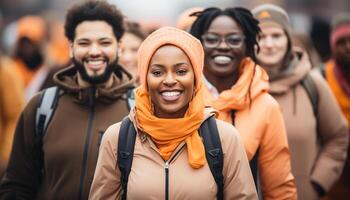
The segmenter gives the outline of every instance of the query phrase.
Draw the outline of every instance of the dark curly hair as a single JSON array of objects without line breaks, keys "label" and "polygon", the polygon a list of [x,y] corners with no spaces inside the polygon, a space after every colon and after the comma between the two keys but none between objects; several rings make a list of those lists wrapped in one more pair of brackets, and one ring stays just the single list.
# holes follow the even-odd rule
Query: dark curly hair
[{"label": "dark curly hair", "polygon": [[259,27],[259,21],[256,19],[254,17],[250,11],[244,8],[240,7],[222,9],[214,7],[210,7],[201,12],[195,12],[190,16],[197,16],[196,20],[191,27],[190,32],[193,36],[200,40],[202,35],[206,33],[210,26],[212,22],[216,17],[224,15],[232,18],[239,26],[242,30],[245,36],[246,56],[251,57],[254,62],[256,62],[255,51],[255,47],[259,48],[258,41],[259,35],[261,31]]},{"label": "dark curly hair", "polygon": [[85,21],[91,21],[100,20],[104,21],[110,25],[113,29],[114,34],[118,41],[124,34],[123,17],[122,13],[118,10],[116,6],[108,3],[108,2],[100,0],[92,0],[75,5],[69,9],[66,16],[65,24],[64,29],[65,27],[65,35],[69,41],[73,41],[75,37],[75,31],[77,26],[81,23]]}]

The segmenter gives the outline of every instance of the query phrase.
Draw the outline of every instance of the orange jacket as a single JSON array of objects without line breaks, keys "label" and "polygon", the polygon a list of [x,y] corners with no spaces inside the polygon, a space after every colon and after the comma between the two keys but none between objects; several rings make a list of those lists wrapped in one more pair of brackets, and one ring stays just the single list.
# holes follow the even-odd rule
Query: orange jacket
[{"label": "orange jacket", "polygon": [[0,64],[0,164],[4,167],[6,164],[11,150],[14,132],[15,127],[17,119],[24,105],[23,89],[22,89],[15,72],[13,69],[13,63],[7,58],[2,57]]},{"label": "orange jacket", "polygon": [[[219,111],[219,119],[224,119],[225,121],[232,122],[230,114],[232,109],[236,110],[235,125],[243,140],[248,158],[250,161],[258,150],[258,163],[260,171],[263,196],[265,200],[290,199],[297,199],[296,188],[294,178],[291,172],[290,154],[289,153],[285,127],[280,108],[277,102],[267,93],[268,87],[268,78],[266,72],[261,68],[253,63],[249,58],[242,62],[240,78],[231,89],[221,92],[219,99],[215,100],[213,93],[214,88],[207,82],[207,88],[206,95],[207,104],[212,105]],[[250,88],[251,103],[249,99],[249,85],[253,77],[253,81]],[[255,73],[252,72],[255,68]]]}]

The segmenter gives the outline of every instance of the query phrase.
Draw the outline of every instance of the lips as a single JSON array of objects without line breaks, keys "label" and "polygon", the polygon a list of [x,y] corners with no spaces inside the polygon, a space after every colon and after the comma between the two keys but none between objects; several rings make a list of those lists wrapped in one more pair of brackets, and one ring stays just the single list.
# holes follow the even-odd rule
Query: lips
[{"label": "lips", "polygon": [[94,71],[97,71],[105,67],[106,65],[106,60],[104,59],[89,59],[83,62],[85,63],[85,64],[87,68],[88,68]]},{"label": "lips", "polygon": [[233,59],[231,57],[223,55],[219,55],[217,56],[213,56],[213,58],[212,58],[215,64],[222,65],[226,65],[230,63]]},{"label": "lips", "polygon": [[183,93],[180,91],[163,91],[160,93],[162,98],[166,101],[175,101],[179,99],[181,94]]}]

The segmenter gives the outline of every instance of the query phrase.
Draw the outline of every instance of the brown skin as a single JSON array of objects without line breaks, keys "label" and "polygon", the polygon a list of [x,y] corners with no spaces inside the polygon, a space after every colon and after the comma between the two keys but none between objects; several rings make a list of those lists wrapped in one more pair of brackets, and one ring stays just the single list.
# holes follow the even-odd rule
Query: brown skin
[{"label": "brown skin", "polygon": [[[182,118],[186,112],[189,104],[194,94],[195,83],[194,72],[190,61],[186,54],[180,49],[172,45],[166,45],[159,48],[154,54],[150,62],[147,77],[147,85],[150,97],[154,107],[154,112],[157,117],[162,118]],[[170,93],[177,94],[170,97],[166,94]]]},{"label": "brown skin", "polygon": [[350,35],[342,37],[339,39],[338,39],[333,50],[333,54],[337,64],[342,72],[342,73],[346,78],[347,82],[350,83]]},{"label": "brown skin", "polygon": [[[218,47],[212,49],[204,47],[205,55],[205,66],[203,72],[207,80],[216,87],[219,92],[221,92],[230,88],[236,83],[239,77],[239,68],[242,60],[245,56],[246,48],[244,43],[240,48],[231,48],[222,40]],[[228,16],[223,15],[219,16],[213,20],[206,33],[212,33],[217,34],[223,37],[230,34],[239,34],[243,35],[243,31],[239,26],[232,18]],[[232,59],[230,63],[224,65],[215,63],[213,58],[216,56],[227,56]]]}]

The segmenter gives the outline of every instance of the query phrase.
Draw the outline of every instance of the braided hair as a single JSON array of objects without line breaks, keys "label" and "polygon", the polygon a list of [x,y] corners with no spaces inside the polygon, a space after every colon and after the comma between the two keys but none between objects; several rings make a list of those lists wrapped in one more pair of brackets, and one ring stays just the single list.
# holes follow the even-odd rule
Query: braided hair
[{"label": "braided hair", "polygon": [[232,18],[239,26],[242,30],[245,36],[246,56],[250,56],[255,63],[257,60],[255,54],[255,46],[259,52],[258,39],[259,41],[259,35],[261,31],[259,27],[259,23],[257,19],[255,19],[251,12],[247,9],[240,7],[222,9],[214,7],[210,7],[200,12],[196,12],[190,15],[198,17],[190,29],[190,33],[195,37],[200,40],[202,35],[206,33],[210,26],[212,22],[216,17],[224,15]]}]

